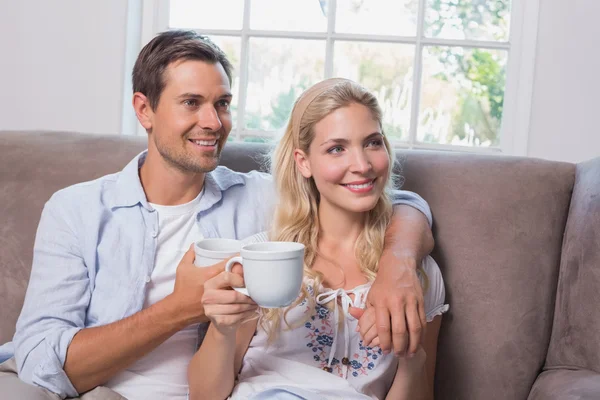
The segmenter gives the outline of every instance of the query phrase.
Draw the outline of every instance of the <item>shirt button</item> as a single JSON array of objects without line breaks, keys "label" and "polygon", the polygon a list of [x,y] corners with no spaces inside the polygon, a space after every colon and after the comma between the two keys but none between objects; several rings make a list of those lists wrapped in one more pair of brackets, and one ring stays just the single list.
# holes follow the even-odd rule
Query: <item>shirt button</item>
[{"label": "shirt button", "polygon": [[148,274],[145,278],[145,282],[148,283],[152,282],[151,281],[151,278]]},{"label": "shirt button", "polygon": [[153,232],[152,230],[152,237],[155,238],[158,236],[158,231],[154,230]]}]

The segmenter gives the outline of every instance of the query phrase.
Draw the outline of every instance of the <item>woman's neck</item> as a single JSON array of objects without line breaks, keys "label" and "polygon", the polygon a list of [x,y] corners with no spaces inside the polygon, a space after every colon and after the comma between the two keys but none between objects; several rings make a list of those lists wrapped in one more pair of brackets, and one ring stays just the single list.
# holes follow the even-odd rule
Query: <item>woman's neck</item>
[{"label": "woman's neck", "polygon": [[356,241],[364,228],[366,213],[357,213],[342,209],[323,200],[319,206],[319,217],[320,239],[319,248],[322,244],[327,246],[342,247],[342,248],[349,247],[353,249]]},{"label": "woman's neck", "polygon": [[325,287],[350,289],[367,282],[361,271],[355,255],[355,244],[364,227],[366,213],[353,213],[322,201],[319,207],[319,223],[320,227],[317,258],[313,268],[323,274],[323,283]]}]

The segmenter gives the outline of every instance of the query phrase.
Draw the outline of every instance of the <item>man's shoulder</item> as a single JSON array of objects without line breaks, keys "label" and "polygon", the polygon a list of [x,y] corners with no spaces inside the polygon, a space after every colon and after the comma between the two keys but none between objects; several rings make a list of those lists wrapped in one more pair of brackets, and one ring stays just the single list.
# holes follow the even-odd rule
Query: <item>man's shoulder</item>
[{"label": "man's shoulder", "polygon": [[272,185],[273,181],[271,175],[267,173],[254,170],[247,172],[240,172],[232,170],[230,168],[223,166],[218,166],[211,174],[223,192],[234,187],[242,187],[249,190],[255,190],[256,186],[263,187]]},{"label": "man's shoulder", "polygon": [[107,190],[114,186],[121,172],[109,174],[95,179],[74,184],[61,189],[55,192],[48,201],[48,205],[52,205],[64,207],[67,206],[72,207],[80,204],[90,206],[102,202]]}]

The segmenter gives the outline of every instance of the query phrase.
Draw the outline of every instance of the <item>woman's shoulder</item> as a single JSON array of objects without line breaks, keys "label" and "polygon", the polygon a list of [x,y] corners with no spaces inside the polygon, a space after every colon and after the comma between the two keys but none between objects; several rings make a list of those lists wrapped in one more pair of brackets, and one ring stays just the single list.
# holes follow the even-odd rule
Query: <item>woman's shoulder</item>
[{"label": "woman's shoulder", "polygon": [[427,282],[426,289],[424,292],[424,298],[426,317],[428,322],[432,321],[434,317],[442,314],[449,310],[449,305],[445,304],[445,285],[441,271],[437,263],[430,255],[424,258],[422,264],[422,268],[427,278],[422,280]]}]

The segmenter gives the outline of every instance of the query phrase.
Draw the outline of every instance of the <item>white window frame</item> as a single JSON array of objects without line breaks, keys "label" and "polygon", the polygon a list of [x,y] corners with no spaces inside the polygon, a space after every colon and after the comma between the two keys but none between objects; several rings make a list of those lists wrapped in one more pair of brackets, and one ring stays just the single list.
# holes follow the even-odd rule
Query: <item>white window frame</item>
[{"label": "white window frame", "polygon": [[[273,132],[244,129],[245,105],[248,75],[244,66],[248,61],[248,45],[250,37],[306,39],[321,39],[326,41],[325,78],[331,77],[333,70],[333,40],[351,40],[394,43],[415,44],[415,64],[413,82],[411,121],[408,142],[394,142],[395,146],[401,148],[446,150],[523,156],[527,156],[530,120],[536,56],[539,9],[539,0],[513,0],[512,5],[509,41],[501,42],[424,38],[423,18],[419,17],[416,37],[391,36],[360,34],[335,33],[335,12],[337,0],[329,0],[329,7],[327,31],[323,33],[250,30],[250,0],[244,0],[243,26],[241,30],[196,29],[199,33],[207,35],[241,36],[241,47],[239,79],[238,110],[236,125],[231,134],[238,139],[250,136],[275,134]],[[500,139],[500,146],[491,148],[459,146],[447,144],[417,143],[416,138],[420,101],[422,64],[422,49],[430,45],[505,50],[509,52]],[[169,13],[169,0],[144,0],[141,9],[140,49],[158,33],[168,29]],[[427,0],[419,0],[419,14],[423,15]],[[138,134],[145,134],[143,128],[139,127]]]}]

